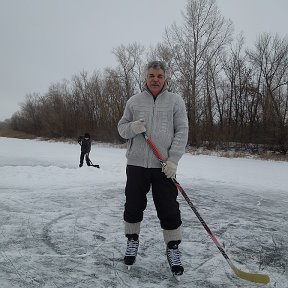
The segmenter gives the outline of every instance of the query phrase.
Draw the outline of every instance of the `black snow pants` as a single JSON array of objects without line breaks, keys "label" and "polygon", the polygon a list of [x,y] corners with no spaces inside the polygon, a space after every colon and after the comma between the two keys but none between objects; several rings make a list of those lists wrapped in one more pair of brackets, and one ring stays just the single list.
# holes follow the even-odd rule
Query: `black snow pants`
[{"label": "black snow pants", "polygon": [[179,208],[179,204],[177,201],[178,191],[172,180],[167,178],[160,168],[145,168],[131,165],[127,165],[126,171],[127,177],[125,192],[126,200],[124,214],[124,220],[129,223],[135,223],[143,221],[143,213],[147,205],[147,194],[152,186],[152,195],[154,203],[160,223],[162,229],[169,230],[177,229],[181,224],[181,213]]},{"label": "black snow pants", "polygon": [[80,164],[82,167],[84,160],[84,156],[85,158],[86,163],[89,167],[90,166],[90,162],[89,155],[88,153],[81,152],[80,157]]}]

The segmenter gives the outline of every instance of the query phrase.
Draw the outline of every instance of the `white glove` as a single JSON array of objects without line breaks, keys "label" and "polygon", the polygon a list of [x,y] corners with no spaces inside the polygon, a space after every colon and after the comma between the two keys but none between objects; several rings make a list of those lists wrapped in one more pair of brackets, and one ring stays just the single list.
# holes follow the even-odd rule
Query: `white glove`
[{"label": "white glove", "polygon": [[163,166],[162,171],[163,172],[164,172],[167,178],[175,178],[176,176],[177,165],[172,162],[168,160]]},{"label": "white glove", "polygon": [[146,131],[145,125],[146,125],[145,121],[142,119],[132,122],[131,127],[132,131],[136,134],[138,134],[142,133]]}]

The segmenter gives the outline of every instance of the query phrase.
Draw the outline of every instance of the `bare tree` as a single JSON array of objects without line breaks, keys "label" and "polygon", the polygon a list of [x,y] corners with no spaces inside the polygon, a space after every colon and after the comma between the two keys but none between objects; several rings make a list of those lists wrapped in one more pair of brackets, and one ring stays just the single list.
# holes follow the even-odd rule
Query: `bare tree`
[{"label": "bare tree", "polygon": [[282,39],[278,35],[272,36],[268,33],[260,34],[255,44],[255,50],[246,50],[251,64],[256,71],[261,82],[262,90],[258,90],[262,100],[261,102],[263,111],[263,123],[270,132],[270,137],[277,137],[279,145],[281,145],[284,153],[286,153],[288,148],[287,123],[288,100],[287,97],[288,73],[288,38],[286,37]]},{"label": "bare tree", "polygon": [[184,24],[181,28],[174,23],[170,28],[166,29],[164,43],[173,52],[174,65],[170,65],[173,69],[173,74],[181,88],[187,107],[190,126],[190,143],[197,143],[197,129],[199,117],[198,112],[201,105],[203,94],[203,88],[205,75],[205,71],[207,63],[211,63],[212,59],[231,41],[232,29],[232,22],[224,19],[220,13],[215,0],[188,0],[185,13],[183,13],[184,19]]},{"label": "bare tree", "polygon": [[240,34],[236,41],[235,46],[231,45],[230,54],[223,61],[224,78],[227,84],[227,89],[225,92],[227,96],[226,111],[225,117],[227,128],[227,135],[228,139],[233,139],[239,141],[245,141],[244,139],[246,132],[247,121],[255,122],[255,114],[254,117],[250,106],[256,105],[256,110],[259,103],[257,95],[253,94],[248,93],[248,88],[250,84],[251,70],[248,66],[244,49],[244,37]]},{"label": "bare tree", "polygon": [[141,58],[143,54],[145,49],[142,45],[136,43],[132,43],[126,47],[122,45],[114,49],[113,48],[113,53],[116,57],[117,62],[119,63],[119,71],[118,76],[122,83],[125,88],[125,92],[126,100],[134,94],[136,86],[141,90],[142,86],[142,79],[141,75],[143,64]]},{"label": "bare tree", "polygon": [[[20,117],[21,121],[17,121],[18,125],[18,129],[22,131],[38,135],[41,130],[42,127],[41,122],[42,124],[41,117],[41,110],[39,106],[39,101],[40,95],[36,93],[31,93],[33,94],[27,94],[24,102],[20,104],[21,110],[21,112],[17,114],[18,120]],[[14,120],[16,123],[16,121],[14,116]]]}]

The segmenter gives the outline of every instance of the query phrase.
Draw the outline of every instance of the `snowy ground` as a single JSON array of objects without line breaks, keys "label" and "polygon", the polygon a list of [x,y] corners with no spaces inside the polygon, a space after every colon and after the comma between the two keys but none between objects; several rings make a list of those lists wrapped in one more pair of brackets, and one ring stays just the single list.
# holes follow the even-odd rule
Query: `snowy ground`
[{"label": "snowy ground", "polygon": [[85,166],[78,168],[80,147],[77,143],[67,144],[34,140],[23,140],[0,137],[0,288],[27,287],[89,288],[102,287],[141,287],[145,288],[162,287],[199,287],[203,288],[234,287],[267,287],[288,288],[288,212],[288,163],[245,159],[230,159],[211,156],[193,156],[186,153],[180,162],[178,172],[178,180],[235,265],[243,271],[268,274],[272,281],[267,285],[257,285],[237,278],[224,258],[201,225],[184,199],[179,195],[183,221],[183,242],[180,246],[185,272],[178,284],[171,276],[166,259],[162,235],[150,194],[141,232],[139,252],[136,262],[131,271],[127,271],[122,262],[127,240],[123,236],[122,212],[124,200],[123,193],[125,182],[125,149],[115,148],[98,144],[92,145],[91,160],[100,165],[101,169]]}]

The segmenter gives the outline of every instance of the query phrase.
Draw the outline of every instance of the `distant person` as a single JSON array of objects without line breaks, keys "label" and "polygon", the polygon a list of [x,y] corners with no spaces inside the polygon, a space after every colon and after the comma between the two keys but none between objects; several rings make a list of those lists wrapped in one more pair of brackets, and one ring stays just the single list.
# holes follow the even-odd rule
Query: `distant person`
[{"label": "distant person", "polygon": [[[146,83],[143,91],[133,96],[128,100],[122,117],[118,123],[118,130],[121,137],[129,141],[126,154],[127,160],[126,174],[127,178],[125,193],[126,198],[124,210],[124,232],[127,239],[127,246],[124,261],[129,269],[136,259],[139,243],[140,226],[147,203],[147,194],[152,186],[152,196],[163,233],[163,237],[166,244],[166,255],[173,275],[182,275],[184,270],[180,260],[180,253],[178,247],[181,241],[181,215],[177,199],[178,191],[171,178],[175,178],[178,162],[185,152],[188,136],[188,120],[184,101],[181,96],[168,91],[166,80],[166,71],[164,63],[159,61],[151,61],[146,68]],[[165,159],[165,165],[163,169],[159,161],[141,134],[145,132],[150,137]]]},{"label": "distant person", "polygon": [[79,136],[78,141],[81,147],[80,162],[79,167],[81,167],[83,166],[84,158],[85,157],[86,164],[89,166],[91,165],[91,162],[89,158],[89,154],[91,150],[91,142],[90,135],[89,133],[85,133],[84,136]]}]

